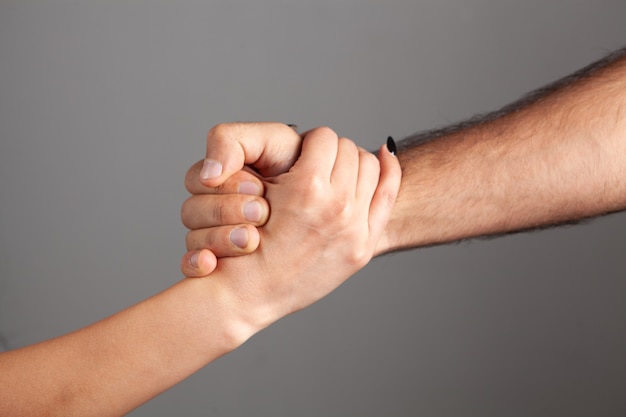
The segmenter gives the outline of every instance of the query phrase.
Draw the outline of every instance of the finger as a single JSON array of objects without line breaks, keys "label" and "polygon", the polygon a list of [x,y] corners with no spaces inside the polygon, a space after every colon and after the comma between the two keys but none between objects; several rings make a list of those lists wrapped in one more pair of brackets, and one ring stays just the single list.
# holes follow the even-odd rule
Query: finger
[{"label": "finger", "polygon": [[259,226],[265,224],[269,216],[269,206],[266,200],[262,197],[239,194],[218,195],[204,194],[191,196],[183,204],[181,210],[181,219],[183,224],[189,229],[197,229],[227,225],[233,225],[247,223]]},{"label": "finger", "polygon": [[234,173],[241,170],[246,165],[251,165],[260,173],[266,177],[278,175],[287,171],[292,167],[300,152],[301,139],[297,132],[286,124],[278,123],[231,123],[217,125],[210,130],[207,137],[207,145],[206,156],[200,174],[201,182],[207,186],[214,187],[221,185],[229,177]]},{"label": "finger", "polygon": [[195,278],[206,276],[213,272],[217,265],[217,260],[215,256],[211,251],[204,249],[205,250],[191,251],[186,253],[181,260],[181,272],[187,277]]},{"label": "finger", "polygon": [[[357,188],[357,199],[360,201],[367,202],[367,205],[370,205],[380,179],[380,163],[376,156],[370,152],[363,150],[359,150],[359,172]],[[365,214],[369,217],[369,211]]]},{"label": "finger", "polygon": [[370,206],[369,216],[370,236],[375,239],[378,240],[382,233],[391,214],[397,196],[401,181],[402,171],[397,157],[392,154],[384,144],[378,152],[378,157],[380,161],[380,178]]},{"label": "finger", "polygon": [[198,161],[187,171],[185,179],[185,185],[189,193],[194,194],[245,194],[262,196],[265,191],[263,182],[253,173],[246,168],[237,172],[231,176],[222,184],[216,187],[208,187],[201,182],[200,176],[200,172],[203,166],[203,161]]},{"label": "finger", "polygon": [[216,257],[223,257],[238,256],[248,254],[256,250],[259,245],[260,239],[259,232],[254,226],[248,225],[238,225],[234,226],[225,226],[210,228],[193,230],[188,233],[186,238],[187,250],[191,251],[207,249],[214,253]]},{"label": "finger", "polygon": [[338,143],[338,138],[336,133],[329,128],[325,127],[321,127],[309,131],[303,138],[301,154],[294,166],[302,170],[322,175],[329,180],[337,157]]},{"label": "finger", "polygon": [[336,159],[331,177],[331,184],[341,187],[344,190],[349,191],[351,196],[354,196],[358,178],[359,170],[359,151],[356,145],[350,140],[346,138],[340,138],[338,144],[337,158]]}]

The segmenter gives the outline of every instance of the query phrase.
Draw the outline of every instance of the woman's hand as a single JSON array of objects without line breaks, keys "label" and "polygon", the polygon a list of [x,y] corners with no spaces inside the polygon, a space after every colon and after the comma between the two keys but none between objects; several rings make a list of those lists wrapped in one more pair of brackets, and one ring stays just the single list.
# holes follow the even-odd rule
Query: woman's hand
[{"label": "woman's hand", "polygon": [[[262,213],[268,213],[271,207],[271,216],[264,215],[265,225],[258,228],[239,225],[234,227],[245,227],[252,247],[259,247],[247,256],[220,259],[217,265],[217,274],[210,278],[225,289],[228,302],[243,303],[241,320],[256,329],[264,327],[281,317],[310,305],[330,292],[370,261],[392,209],[400,183],[401,171],[397,160],[384,146],[379,153],[380,162],[373,154],[357,147],[350,139],[340,138],[329,128],[317,128],[303,135],[301,154],[290,169],[280,168],[277,175],[268,178],[259,177],[267,202]],[[188,227],[195,228],[187,236],[188,249],[197,254],[221,233],[213,218],[206,216],[207,194],[197,194],[188,199],[183,209],[183,220]],[[218,245],[210,247],[219,254]]]}]

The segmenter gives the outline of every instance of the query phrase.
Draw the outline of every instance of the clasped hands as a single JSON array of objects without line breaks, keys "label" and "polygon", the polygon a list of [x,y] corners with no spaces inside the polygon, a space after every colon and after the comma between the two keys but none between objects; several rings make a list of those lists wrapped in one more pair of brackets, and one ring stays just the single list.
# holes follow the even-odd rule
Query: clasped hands
[{"label": "clasped hands", "polygon": [[191,230],[186,237],[187,251],[181,262],[182,273],[188,277],[205,277],[215,271],[224,272],[215,275],[225,289],[224,293],[243,305],[250,315],[242,320],[264,327],[277,319],[307,306],[325,296],[366,264],[374,255],[392,210],[400,186],[401,171],[397,158],[382,145],[377,157],[327,128],[317,128],[300,135],[287,125],[276,123],[235,123],[217,125],[208,133],[206,158],[191,166],[186,176],[186,187],[192,195],[183,205],[181,215],[184,225]]}]

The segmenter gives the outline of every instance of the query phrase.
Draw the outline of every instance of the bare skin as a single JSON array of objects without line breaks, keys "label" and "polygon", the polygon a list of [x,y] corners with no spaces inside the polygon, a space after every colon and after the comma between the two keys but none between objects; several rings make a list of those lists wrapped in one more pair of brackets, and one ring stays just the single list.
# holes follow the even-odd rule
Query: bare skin
[{"label": "bare skin", "polygon": [[[626,209],[626,48],[497,112],[448,128],[416,135],[399,143],[398,157],[403,171],[401,187],[390,221],[376,249],[377,254],[482,236],[495,235],[566,223]],[[221,230],[197,215],[202,204],[213,205],[216,211],[239,209],[232,195],[227,194],[241,182],[256,179],[241,169],[243,160],[254,162],[256,155],[262,155],[264,166],[290,161],[299,151],[294,144],[296,134],[280,123],[238,124],[223,125],[208,135],[206,160],[221,161],[224,168],[220,175],[210,178],[201,175],[205,161],[198,161],[187,173],[187,187],[197,198],[195,209],[184,214],[183,220],[197,241],[219,241],[216,236],[231,227],[222,223]],[[187,276],[203,276],[205,272],[202,267],[187,266]],[[202,247],[191,244],[184,263]],[[252,241],[245,251],[252,251],[258,242]],[[215,246],[205,245],[205,249],[217,250]],[[218,193],[210,200],[205,196]]]},{"label": "bare skin", "polygon": [[382,148],[378,158],[357,148],[350,140],[338,137],[328,129],[316,129],[298,141],[299,155],[288,172],[282,172],[261,181],[265,197],[274,214],[259,231],[251,227],[263,243],[251,256],[223,258],[216,266],[214,256],[205,250],[199,264],[215,269],[208,279],[185,279],[157,295],[90,326],[51,340],[0,354],[0,416],[122,416],[172,386],[215,359],[238,347],[254,334],[279,319],[315,302],[336,288],[370,260],[390,214],[400,182],[401,170],[397,159]]}]

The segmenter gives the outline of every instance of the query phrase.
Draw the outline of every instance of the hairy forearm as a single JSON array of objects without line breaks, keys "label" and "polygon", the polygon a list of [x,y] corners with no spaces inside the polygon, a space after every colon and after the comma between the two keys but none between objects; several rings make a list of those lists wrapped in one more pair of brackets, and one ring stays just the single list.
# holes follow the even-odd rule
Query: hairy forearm
[{"label": "hairy forearm", "polygon": [[177,383],[213,360],[240,345],[251,334],[237,333],[240,329],[233,317],[230,301],[207,279],[187,279],[145,301],[83,329],[58,338],[1,354],[0,360],[0,416],[48,415],[79,416],[121,416]]},{"label": "hairy forearm", "polygon": [[603,60],[496,112],[449,128],[417,135],[400,143],[399,159],[403,168],[402,184],[393,214],[379,252],[443,243],[473,237],[505,233],[573,221],[616,211],[626,208],[626,58],[626,50],[621,50]]}]

